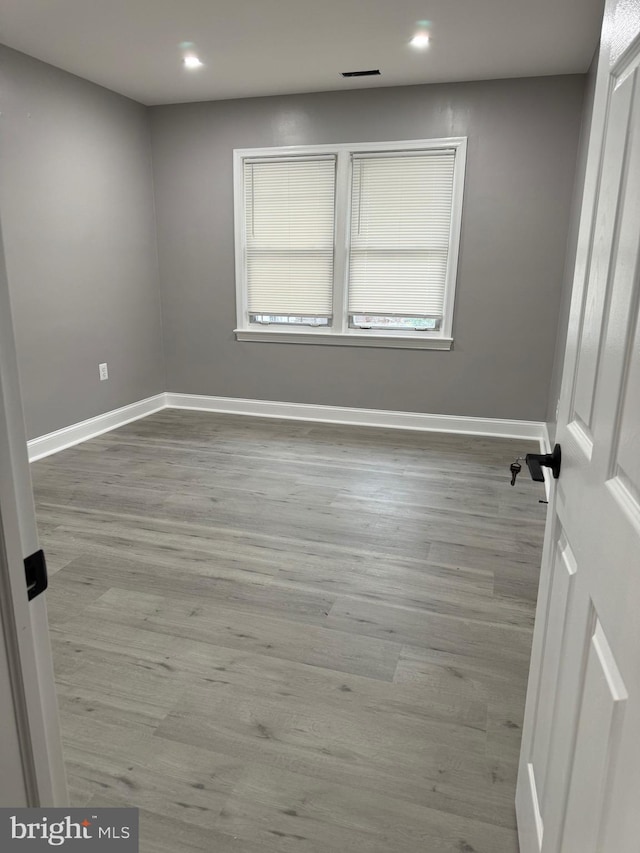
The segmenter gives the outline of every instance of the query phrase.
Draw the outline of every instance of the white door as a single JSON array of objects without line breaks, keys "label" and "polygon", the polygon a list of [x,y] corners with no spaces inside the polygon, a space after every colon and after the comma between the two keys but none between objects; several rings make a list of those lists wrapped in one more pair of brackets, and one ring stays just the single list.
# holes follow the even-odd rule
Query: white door
[{"label": "white door", "polygon": [[563,467],[550,502],[516,798],[521,853],[637,853],[640,849],[640,119],[640,0],[608,0],[605,12],[578,245],[567,349],[560,403],[558,440],[562,447]]},{"label": "white door", "polygon": [[38,544],[20,396],[6,273],[0,235],[0,807],[41,806],[65,806],[67,798],[44,594],[28,601],[23,559],[38,550]]}]

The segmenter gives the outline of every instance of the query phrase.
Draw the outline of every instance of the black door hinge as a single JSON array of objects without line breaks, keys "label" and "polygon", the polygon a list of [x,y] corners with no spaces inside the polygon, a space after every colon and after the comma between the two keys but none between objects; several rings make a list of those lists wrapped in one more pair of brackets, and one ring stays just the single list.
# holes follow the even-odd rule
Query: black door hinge
[{"label": "black door hinge", "polygon": [[31,600],[47,589],[48,584],[48,580],[45,556],[43,550],[39,550],[26,558],[24,560],[28,599]]}]

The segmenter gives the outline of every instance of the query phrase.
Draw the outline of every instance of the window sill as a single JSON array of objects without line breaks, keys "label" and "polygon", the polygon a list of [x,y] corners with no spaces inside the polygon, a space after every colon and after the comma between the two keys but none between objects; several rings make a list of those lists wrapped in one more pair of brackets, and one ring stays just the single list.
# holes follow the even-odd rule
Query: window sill
[{"label": "window sill", "polygon": [[234,329],[237,341],[269,342],[307,344],[415,349],[448,350],[452,349],[453,339],[448,337],[411,335],[376,333],[372,334],[353,332],[349,333],[340,333],[326,332],[265,329]]}]

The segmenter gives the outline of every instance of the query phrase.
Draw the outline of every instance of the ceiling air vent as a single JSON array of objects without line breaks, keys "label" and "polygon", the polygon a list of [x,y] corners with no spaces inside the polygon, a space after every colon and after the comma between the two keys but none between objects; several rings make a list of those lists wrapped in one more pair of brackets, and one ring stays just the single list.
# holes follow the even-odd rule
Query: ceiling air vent
[{"label": "ceiling air vent", "polygon": [[380,76],[381,73],[379,69],[374,69],[372,70],[365,70],[345,72],[341,72],[341,76],[348,78],[359,77],[376,76]]}]

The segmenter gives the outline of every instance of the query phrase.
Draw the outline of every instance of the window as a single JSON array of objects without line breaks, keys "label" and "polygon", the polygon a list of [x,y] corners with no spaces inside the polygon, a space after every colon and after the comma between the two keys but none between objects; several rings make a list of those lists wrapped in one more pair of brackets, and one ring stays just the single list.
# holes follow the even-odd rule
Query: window
[{"label": "window", "polygon": [[444,349],[450,348],[464,176],[466,142],[464,138],[412,142],[234,151],[238,340],[280,341]]}]

